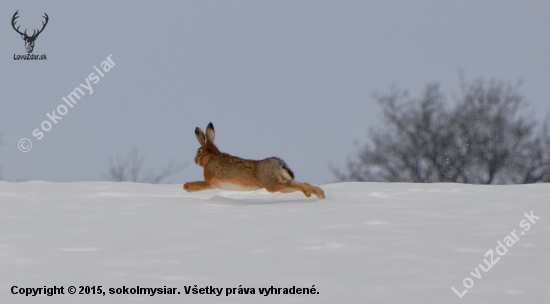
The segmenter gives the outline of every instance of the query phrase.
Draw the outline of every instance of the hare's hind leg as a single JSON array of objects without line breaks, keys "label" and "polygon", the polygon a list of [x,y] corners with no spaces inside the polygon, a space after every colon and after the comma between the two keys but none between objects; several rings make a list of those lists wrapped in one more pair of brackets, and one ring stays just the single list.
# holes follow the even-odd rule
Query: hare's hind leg
[{"label": "hare's hind leg", "polygon": [[324,192],[321,188],[304,183],[301,183],[294,180],[294,175],[285,162],[278,158],[273,157],[262,161],[259,168],[260,173],[258,179],[268,192],[280,192],[285,193],[295,191],[302,191],[306,197],[310,197],[312,193],[321,199],[325,198]]},{"label": "hare's hind leg", "polygon": [[299,191],[299,190],[291,188],[284,188],[278,192],[285,193],[289,193]]},{"label": "hare's hind leg", "polygon": [[183,185],[184,190],[189,191],[187,192],[192,192],[210,189],[213,188],[211,184],[205,181],[196,181],[194,182],[188,182]]},{"label": "hare's hind leg", "polygon": [[312,193],[318,197],[318,198],[323,199],[325,198],[324,191],[320,188],[316,186],[313,186],[307,183],[301,183],[294,180],[292,180],[289,184],[288,186],[293,189],[295,189],[303,192],[306,197],[310,197]]},{"label": "hare's hind leg", "polygon": [[318,197],[318,198],[323,199],[325,198],[325,195],[323,190],[319,187],[307,184],[310,188],[312,193]]},{"label": "hare's hind leg", "polygon": [[272,192],[279,192],[286,193],[295,191],[299,191],[303,192],[306,197],[310,197],[312,193],[321,199],[324,199],[325,197],[323,190],[320,188],[306,183],[302,183],[292,180],[286,183],[280,183],[272,185],[266,188],[267,191]]}]

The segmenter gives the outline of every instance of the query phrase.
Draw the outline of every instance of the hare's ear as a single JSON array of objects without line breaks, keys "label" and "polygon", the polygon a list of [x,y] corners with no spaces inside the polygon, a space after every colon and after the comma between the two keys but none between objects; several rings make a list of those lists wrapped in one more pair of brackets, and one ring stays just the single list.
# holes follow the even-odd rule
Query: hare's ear
[{"label": "hare's ear", "polygon": [[206,138],[208,143],[214,143],[215,136],[215,132],[213,124],[210,122],[207,127],[206,130]]},{"label": "hare's ear", "polygon": [[206,146],[206,142],[205,135],[202,130],[198,127],[196,127],[195,132],[196,137],[201,146],[204,147]]}]

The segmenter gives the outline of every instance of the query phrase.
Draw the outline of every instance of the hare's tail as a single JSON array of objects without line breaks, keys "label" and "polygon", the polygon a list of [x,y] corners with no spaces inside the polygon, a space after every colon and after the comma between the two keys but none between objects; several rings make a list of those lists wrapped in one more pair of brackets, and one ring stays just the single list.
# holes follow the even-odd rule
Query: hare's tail
[{"label": "hare's tail", "polygon": [[289,175],[284,177],[287,179],[290,181],[294,179],[294,174],[293,172],[288,166],[282,159],[276,158],[279,163],[280,166],[283,170],[283,175]]}]

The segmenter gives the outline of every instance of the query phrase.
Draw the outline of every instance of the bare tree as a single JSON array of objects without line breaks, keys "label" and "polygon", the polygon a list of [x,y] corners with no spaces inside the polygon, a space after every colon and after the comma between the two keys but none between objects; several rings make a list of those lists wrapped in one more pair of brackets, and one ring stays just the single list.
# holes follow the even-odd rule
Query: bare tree
[{"label": "bare tree", "polygon": [[126,157],[124,158],[118,155],[114,158],[109,156],[109,167],[107,171],[103,176],[104,180],[120,182],[125,182],[125,181],[157,184],[169,177],[182,172],[186,167],[186,165],[179,165],[174,162],[174,160],[170,160],[166,166],[160,170],[157,174],[153,168],[148,173],[144,175],[141,174],[146,156],[141,155],[137,147],[133,147],[128,153]]},{"label": "bare tree", "polygon": [[383,108],[384,129],[370,129],[369,140],[364,146],[359,147],[356,156],[348,158],[346,170],[331,169],[339,181],[436,182],[452,182],[482,184],[500,184],[546,182],[550,181],[550,135],[548,118],[543,124],[539,124],[532,118],[524,114],[523,110],[528,104],[518,92],[519,85],[513,85],[493,80],[487,83],[479,79],[469,84],[462,82],[462,96],[455,100],[455,107],[448,107],[438,85],[434,84],[427,85],[422,97],[418,99],[410,99],[407,93],[393,88],[389,94],[374,96]]}]

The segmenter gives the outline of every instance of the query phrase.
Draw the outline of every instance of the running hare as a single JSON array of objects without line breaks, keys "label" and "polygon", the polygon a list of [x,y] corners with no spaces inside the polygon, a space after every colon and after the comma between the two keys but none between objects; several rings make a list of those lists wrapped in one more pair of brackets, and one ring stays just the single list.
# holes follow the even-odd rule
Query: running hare
[{"label": "running hare", "polygon": [[313,194],[322,199],[325,198],[324,192],[321,188],[305,183],[301,183],[294,180],[293,172],[289,169],[284,161],[276,157],[272,157],[257,161],[244,159],[220,152],[214,143],[215,135],[213,124],[211,122],[206,129],[206,135],[198,126],[195,130],[196,137],[201,146],[198,150],[194,160],[196,164],[204,168],[204,181],[188,182],[184,184],[183,188],[189,192],[217,188],[229,190],[253,190],[265,188],[268,192],[290,192],[298,190],[303,192],[307,198]]}]

